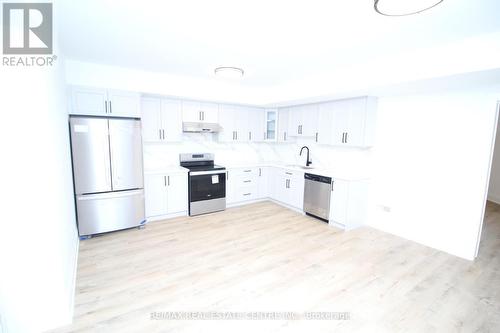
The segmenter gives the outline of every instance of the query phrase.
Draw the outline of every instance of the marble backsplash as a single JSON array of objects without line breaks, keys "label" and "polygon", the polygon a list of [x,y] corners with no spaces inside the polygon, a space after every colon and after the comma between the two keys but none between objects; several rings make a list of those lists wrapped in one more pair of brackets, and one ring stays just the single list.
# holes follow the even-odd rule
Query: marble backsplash
[{"label": "marble backsplash", "polygon": [[217,134],[184,133],[182,142],[174,143],[149,143],[144,145],[144,164],[146,170],[155,170],[179,164],[179,153],[215,153],[215,163],[225,166],[246,165],[265,163],[294,164],[305,165],[306,158],[305,149],[303,155],[299,156],[300,148],[305,145],[309,147],[312,164],[315,168],[370,174],[371,168],[371,149],[363,149],[334,147],[316,144],[312,138],[301,138],[292,143],[221,143],[217,141]]}]

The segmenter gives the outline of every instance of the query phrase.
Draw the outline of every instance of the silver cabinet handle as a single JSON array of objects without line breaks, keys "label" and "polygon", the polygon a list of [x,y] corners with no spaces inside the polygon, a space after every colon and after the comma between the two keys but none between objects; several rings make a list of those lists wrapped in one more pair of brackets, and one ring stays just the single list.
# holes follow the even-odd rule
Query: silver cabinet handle
[{"label": "silver cabinet handle", "polygon": [[244,170],[244,172],[251,172],[251,170],[249,168],[248,170]]},{"label": "silver cabinet handle", "polygon": [[159,130],[159,138],[161,141],[162,137],[162,133],[160,128]]},{"label": "silver cabinet handle", "polygon": [[288,175],[292,175],[292,173],[288,172],[285,173]]},{"label": "silver cabinet handle", "polygon": [[333,181],[332,179],[331,186],[331,191],[333,192],[334,179]]},{"label": "silver cabinet handle", "polygon": [[242,195],[247,196],[251,195],[251,193],[250,193],[246,193]]},{"label": "silver cabinet handle", "polygon": [[169,187],[170,185],[170,176],[167,176],[167,181]]},{"label": "silver cabinet handle", "polygon": [[346,143],[344,142],[345,134],[346,133],[342,133],[342,143]]},{"label": "silver cabinet handle", "polygon": [[227,171],[226,174],[226,180],[228,180],[229,171]]},{"label": "silver cabinet handle", "polygon": [[112,113],[112,103],[113,102],[109,101],[109,113]]},{"label": "silver cabinet handle", "polygon": [[163,129],[162,128],[163,140],[165,140],[165,130]]},{"label": "silver cabinet handle", "polygon": [[284,141],[287,141],[287,134],[288,133],[284,132]]},{"label": "silver cabinet handle", "polygon": [[262,171],[260,167],[259,170],[259,177],[262,176],[262,172],[260,171]]},{"label": "silver cabinet handle", "polygon": [[251,180],[245,180],[244,183],[251,183]]},{"label": "silver cabinet handle", "polygon": [[167,184],[167,180],[165,175],[164,177],[164,185],[166,188]]},{"label": "silver cabinet handle", "polygon": [[249,132],[249,139],[251,142],[252,137],[251,132]]},{"label": "silver cabinet handle", "polygon": [[105,107],[105,113],[108,113],[107,101],[104,101]]},{"label": "silver cabinet handle", "polygon": [[348,132],[346,132],[345,135],[345,143],[348,143]]},{"label": "silver cabinet handle", "polygon": [[318,142],[318,132],[316,132],[315,137],[315,141]]},{"label": "silver cabinet handle", "polygon": [[201,121],[202,120],[201,117],[201,111],[199,111],[199,120]]}]

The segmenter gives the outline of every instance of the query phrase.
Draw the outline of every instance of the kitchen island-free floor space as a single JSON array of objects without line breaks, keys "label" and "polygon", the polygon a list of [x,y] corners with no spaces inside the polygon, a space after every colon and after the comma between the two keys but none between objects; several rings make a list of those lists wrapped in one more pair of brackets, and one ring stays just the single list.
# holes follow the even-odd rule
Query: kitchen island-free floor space
[{"label": "kitchen island-free floor space", "polygon": [[[129,230],[105,235],[81,242],[78,266],[74,324],[54,332],[289,332],[317,331],[409,332],[500,331],[500,206],[489,203],[479,257],[474,263],[367,227],[347,232],[329,226],[325,223],[297,213],[270,202],[263,202],[208,215],[179,218],[151,223],[143,230]],[[349,312],[349,320],[168,320],[162,316],[182,311],[191,312],[293,312],[299,314],[306,312]]]}]

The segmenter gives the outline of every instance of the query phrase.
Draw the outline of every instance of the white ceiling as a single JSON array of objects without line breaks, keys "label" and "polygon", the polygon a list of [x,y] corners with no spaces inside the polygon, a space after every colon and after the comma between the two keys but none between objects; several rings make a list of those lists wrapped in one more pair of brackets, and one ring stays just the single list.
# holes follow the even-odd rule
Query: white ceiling
[{"label": "white ceiling", "polygon": [[500,0],[447,0],[430,11],[407,17],[384,17],[374,12],[372,0],[313,0],[305,1],[265,0],[242,1],[230,0],[136,1],[86,0],[60,2],[59,12],[61,47],[67,58],[81,61],[112,65],[210,80],[214,80],[213,69],[218,66],[237,66],[245,69],[245,76],[238,85],[252,89],[267,89],[272,87],[285,86],[318,76],[335,78],[345,68],[391,58],[397,55],[459,42],[466,39],[500,31]]}]

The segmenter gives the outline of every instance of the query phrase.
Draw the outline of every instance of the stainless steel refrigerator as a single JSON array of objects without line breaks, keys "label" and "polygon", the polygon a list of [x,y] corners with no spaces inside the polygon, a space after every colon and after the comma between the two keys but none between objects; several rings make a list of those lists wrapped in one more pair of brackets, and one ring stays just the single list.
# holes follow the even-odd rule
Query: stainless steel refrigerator
[{"label": "stainless steel refrigerator", "polygon": [[78,228],[80,237],[139,226],[145,222],[141,125],[139,119],[86,117],[75,116],[70,118],[71,145]]}]

